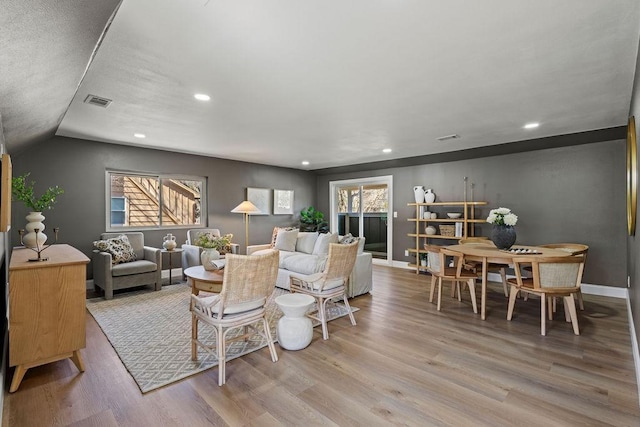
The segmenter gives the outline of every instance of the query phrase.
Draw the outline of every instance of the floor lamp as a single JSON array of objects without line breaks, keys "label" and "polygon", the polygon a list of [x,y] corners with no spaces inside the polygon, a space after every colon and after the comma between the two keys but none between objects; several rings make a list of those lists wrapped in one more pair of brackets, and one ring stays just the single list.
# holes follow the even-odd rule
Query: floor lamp
[{"label": "floor lamp", "polygon": [[248,201],[244,201],[230,211],[233,213],[240,213],[244,214],[245,230],[245,255],[249,244],[249,215],[254,214],[261,213],[261,210],[256,207],[252,202]]}]

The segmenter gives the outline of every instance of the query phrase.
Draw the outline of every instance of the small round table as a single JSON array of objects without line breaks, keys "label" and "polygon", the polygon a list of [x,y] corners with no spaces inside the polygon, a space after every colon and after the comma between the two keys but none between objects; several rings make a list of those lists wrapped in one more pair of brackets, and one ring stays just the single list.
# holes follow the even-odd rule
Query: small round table
[{"label": "small round table", "polygon": [[215,293],[220,293],[222,288],[224,270],[207,271],[202,265],[190,267],[184,270],[184,273],[191,282],[192,294],[198,295],[200,290]]},{"label": "small round table", "polygon": [[308,346],[312,340],[313,332],[313,326],[311,320],[304,315],[314,303],[315,299],[308,295],[296,293],[292,293],[279,296],[274,299],[276,303],[284,315],[278,322],[277,327],[277,333],[279,345],[286,350],[299,350]]}]

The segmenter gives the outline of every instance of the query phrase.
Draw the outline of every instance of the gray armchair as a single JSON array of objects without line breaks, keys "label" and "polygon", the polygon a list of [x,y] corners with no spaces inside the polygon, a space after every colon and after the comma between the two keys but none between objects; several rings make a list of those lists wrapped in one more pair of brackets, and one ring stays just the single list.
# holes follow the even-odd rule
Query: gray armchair
[{"label": "gray armchair", "polygon": [[[187,231],[187,240],[182,246],[182,267],[183,271],[189,267],[201,265],[201,260],[200,256],[202,252],[203,248],[194,244],[200,234],[210,232],[216,236],[220,236],[221,234],[219,229],[191,229]],[[239,244],[232,243],[231,245],[232,253],[237,254],[238,250]]]},{"label": "gray armchair", "polygon": [[144,245],[144,235],[140,232],[131,232],[127,233],[101,233],[101,239],[109,239],[123,234],[127,236],[136,256],[137,260],[113,265],[111,253],[93,250],[93,271],[94,289],[98,287],[104,290],[104,299],[112,299],[114,290],[123,289],[151,284],[157,292],[161,287],[161,249],[150,247]]}]

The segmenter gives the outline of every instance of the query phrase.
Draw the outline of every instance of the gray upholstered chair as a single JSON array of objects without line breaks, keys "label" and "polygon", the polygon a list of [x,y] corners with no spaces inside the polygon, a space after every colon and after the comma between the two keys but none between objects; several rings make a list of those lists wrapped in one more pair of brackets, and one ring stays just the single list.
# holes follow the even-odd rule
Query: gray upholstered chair
[{"label": "gray upholstered chair", "polygon": [[[220,236],[221,234],[219,229],[191,229],[187,231],[187,238],[185,244],[182,245],[182,267],[183,271],[190,267],[201,265],[201,260],[200,256],[202,252],[203,248],[194,244],[196,242],[200,234],[209,232],[216,236]],[[239,245],[234,243],[231,244],[233,254],[237,254]]]},{"label": "gray upholstered chair", "polygon": [[122,235],[126,235],[136,255],[136,260],[117,264],[112,263],[112,253],[97,250],[93,250],[93,273],[94,289],[98,287],[104,290],[104,299],[112,299],[114,290],[123,289],[145,285],[153,285],[155,291],[161,290],[161,249],[144,245],[144,235],[140,232],[130,232],[126,233],[104,233],[100,235],[102,240],[110,239]]}]

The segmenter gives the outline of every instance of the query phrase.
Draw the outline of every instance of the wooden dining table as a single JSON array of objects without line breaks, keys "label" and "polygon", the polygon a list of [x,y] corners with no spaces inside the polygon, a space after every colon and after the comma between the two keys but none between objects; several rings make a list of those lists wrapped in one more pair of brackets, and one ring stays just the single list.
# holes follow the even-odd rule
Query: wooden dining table
[{"label": "wooden dining table", "polygon": [[513,264],[514,257],[530,256],[553,257],[559,257],[570,256],[572,253],[562,250],[537,246],[515,245],[509,250],[501,250],[490,244],[474,244],[454,245],[445,247],[449,250],[462,253],[465,259],[482,263],[481,307],[481,319],[485,321],[486,317],[487,276],[488,276],[487,267],[489,263],[507,265]]}]

